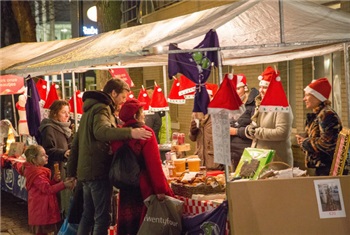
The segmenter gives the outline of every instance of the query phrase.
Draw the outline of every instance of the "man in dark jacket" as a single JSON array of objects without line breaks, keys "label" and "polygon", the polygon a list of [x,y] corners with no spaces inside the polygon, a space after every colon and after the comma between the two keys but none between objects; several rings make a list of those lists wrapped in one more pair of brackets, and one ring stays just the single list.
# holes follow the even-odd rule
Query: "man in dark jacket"
[{"label": "man in dark jacket", "polygon": [[107,82],[102,91],[88,91],[83,94],[83,113],[77,133],[74,137],[70,156],[68,161],[67,172],[67,177],[74,177],[83,184],[83,190],[84,210],[79,225],[78,234],[89,234],[93,225],[93,235],[106,235],[111,220],[110,213],[112,191],[112,187],[109,181],[108,174],[112,159],[112,153],[110,148],[109,141],[116,140],[133,139],[147,139],[152,136],[152,133],[142,128],[117,128],[116,120],[113,114],[117,106],[125,102],[127,95],[130,90],[128,85],[123,81],[119,79],[112,79]]}]

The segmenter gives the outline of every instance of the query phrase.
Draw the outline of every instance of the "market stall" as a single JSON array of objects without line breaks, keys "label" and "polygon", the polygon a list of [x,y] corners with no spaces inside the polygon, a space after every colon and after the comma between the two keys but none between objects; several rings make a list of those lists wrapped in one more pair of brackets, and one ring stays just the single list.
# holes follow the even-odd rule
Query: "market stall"
[{"label": "market stall", "polygon": [[[203,35],[211,29],[215,29],[219,36],[220,48],[212,48],[223,55],[222,60],[224,65],[239,65],[259,63],[268,63],[293,59],[297,59],[326,54],[336,51],[344,51],[345,57],[349,59],[348,52],[350,37],[348,29],[349,21],[349,14],[333,11],[321,6],[299,1],[254,1],[250,0],[237,3],[163,21],[110,32],[88,38],[75,43],[73,48],[71,45],[64,46],[59,50],[52,51],[19,64],[2,67],[2,72],[8,73],[40,75],[72,72],[74,78],[76,72],[88,70],[104,69],[116,67],[138,67],[163,65],[163,75],[166,80],[167,53],[177,53],[165,50],[161,52],[156,50],[156,46],[163,46],[163,49],[171,43],[177,42],[179,47],[191,50],[201,40]],[[350,78],[349,66],[345,64],[345,79],[348,95]],[[255,24],[268,25],[264,30]],[[305,22],[312,22],[305,27]],[[245,22],[246,18],[253,19]],[[172,30],[163,30],[167,28]]]}]

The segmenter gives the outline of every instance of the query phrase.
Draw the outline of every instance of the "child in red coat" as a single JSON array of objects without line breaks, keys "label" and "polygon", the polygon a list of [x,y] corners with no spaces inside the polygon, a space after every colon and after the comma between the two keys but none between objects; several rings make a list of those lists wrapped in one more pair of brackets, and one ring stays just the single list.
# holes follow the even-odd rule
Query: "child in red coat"
[{"label": "child in red coat", "polygon": [[37,235],[44,235],[53,232],[57,233],[58,229],[58,225],[61,221],[60,211],[57,198],[56,193],[67,188],[73,188],[74,182],[73,180],[62,182],[59,173],[54,175],[54,180],[51,180],[51,170],[43,166],[48,163],[48,157],[43,147],[39,145],[30,145],[25,151],[26,161],[22,167],[22,172],[26,179],[26,188],[28,192],[28,223],[33,233]]}]

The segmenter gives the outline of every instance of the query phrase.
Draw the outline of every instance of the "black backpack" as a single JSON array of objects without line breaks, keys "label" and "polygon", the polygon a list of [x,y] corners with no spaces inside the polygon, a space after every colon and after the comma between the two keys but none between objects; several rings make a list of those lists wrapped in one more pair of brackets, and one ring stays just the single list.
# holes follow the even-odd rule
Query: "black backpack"
[{"label": "black backpack", "polygon": [[120,189],[128,188],[133,187],[140,187],[139,183],[139,179],[141,168],[141,162],[137,159],[142,157],[136,155],[134,151],[132,150],[128,144],[128,142],[124,142],[124,144],[114,153],[112,163],[109,172],[109,178],[113,186]]}]

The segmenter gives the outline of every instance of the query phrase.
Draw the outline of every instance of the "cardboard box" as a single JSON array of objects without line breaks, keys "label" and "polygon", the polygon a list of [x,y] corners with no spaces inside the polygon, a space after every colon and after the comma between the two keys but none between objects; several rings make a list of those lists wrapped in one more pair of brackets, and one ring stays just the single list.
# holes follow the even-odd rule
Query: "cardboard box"
[{"label": "cardboard box", "polygon": [[[292,235],[296,234],[301,235],[326,235],[330,234],[345,235],[350,235],[350,176],[340,176],[338,177],[304,177],[289,179],[279,179],[257,180],[231,182],[227,184],[229,208],[230,234],[233,235],[277,235]],[[339,179],[344,205],[345,217],[335,218],[320,218],[320,214],[318,204],[318,196],[315,187],[314,180],[328,180],[330,179]]]}]

